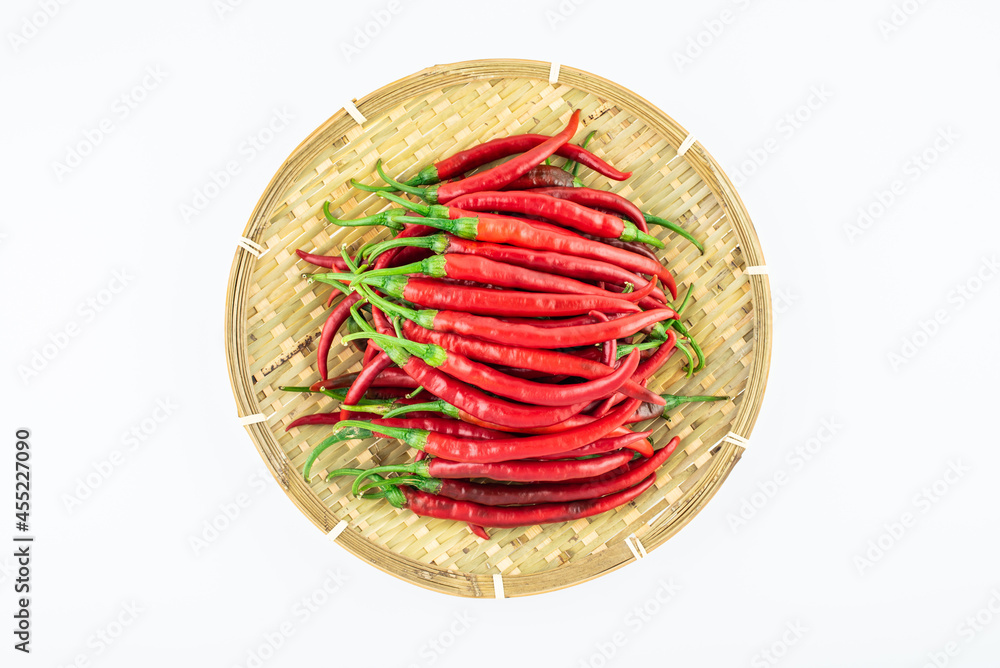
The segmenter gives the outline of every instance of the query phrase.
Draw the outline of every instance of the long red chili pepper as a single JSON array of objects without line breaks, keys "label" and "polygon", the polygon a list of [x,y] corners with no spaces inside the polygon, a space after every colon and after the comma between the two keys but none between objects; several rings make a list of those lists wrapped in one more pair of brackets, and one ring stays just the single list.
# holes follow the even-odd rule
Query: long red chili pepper
[{"label": "long red chili pepper", "polygon": [[[376,288],[383,294],[425,307],[461,311],[480,315],[509,316],[518,315],[542,317],[551,316],[556,317],[574,315],[596,310],[612,313],[632,313],[642,311],[636,304],[622,299],[600,295],[526,292],[514,290],[483,288],[444,284],[435,279],[412,276],[384,275],[372,275],[364,273],[356,278],[362,283]],[[332,283],[352,274],[327,273],[311,275],[311,280]]]},{"label": "long red chili pepper", "polygon": [[404,507],[421,516],[462,521],[481,526],[500,528],[509,528],[570,521],[607,512],[633,500],[652,486],[656,476],[652,474],[631,488],[602,497],[563,503],[545,503],[527,506],[498,507],[451,499],[447,497],[427,493],[410,487],[394,488],[387,490],[386,498],[396,507]]},{"label": "long red chili pepper", "polygon": [[445,203],[464,194],[484,190],[496,190],[509,184],[542,162],[570,140],[578,128],[580,111],[575,109],[566,127],[562,131],[515,158],[487,170],[457,181],[421,188],[409,186],[392,180],[382,171],[380,161],[376,166],[381,177],[398,189],[421,197],[431,203]]},{"label": "long red chili pepper", "polygon": [[[389,193],[379,192],[379,196],[400,204],[429,218],[422,223],[470,240],[514,245],[525,248],[554,251],[585,258],[609,262],[634,272],[658,276],[675,299],[677,291],[676,283],[671,273],[656,260],[625,249],[617,247],[610,242],[619,243],[612,239],[596,241],[564,229],[559,235],[552,232],[554,227],[510,217],[483,213],[470,212],[456,207],[436,205],[431,206],[414,204]],[[331,222],[345,224],[330,217]]]},{"label": "long red chili pepper", "polygon": [[[459,335],[433,331],[408,320],[403,323],[403,330],[408,338],[423,343],[432,343],[471,359],[493,364],[506,364],[527,369],[557,371],[566,375],[592,379],[605,377],[615,371],[610,366],[561,352],[503,345],[479,340]],[[635,398],[654,403],[662,398],[630,380],[623,385],[621,391]]]},{"label": "long red chili pepper", "polygon": [[[439,254],[464,254],[488,259],[537,271],[569,277],[578,281],[603,281],[620,286],[632,284],[636,292],[620,294],[621,298],[630,301],[639,301],[645,298],[637,295],[646,295],[649,281],[643,277],[613,264],[592,259],[584,259],[561,253],[475,241],[448,234],[437,234],[414,239],[399,240],[392,239],[368,248],[368,257],[376,257],[380,253],[391,248],[413,246],[427,249]],[[664,293],[654,285],[649,295],[661,305],[667,301]]]},{"label": "long red chili pepper", "polygon": [[[385,370],[372,382],[371,387],[376,388],[394,388],[413,389],[419,386],[416,382],[400,369],[390,368]],[[358,373],[349,373],[322,381],[315,382],[309,389],[314,392],[329,389],[345,388],[350,386],[357,378]]]},{"label": "long red chili pepper", "polygon": [[[368,470],[367,475],[390,473],[397,473],[444,479],[486,478],[491,480],[510,482],[543,482],[573,480],[598,476],[618,468],[632,460],[633,452],[621,450],[586,459],[570,460],[524,461],[519,460],[485,463],[461,462],[435,458],[428,458],[408,464],[381,466]],[[356,480],[355,487],[359,486],[363,477]]]},{"label": "long red chili pepper", "polygon": [[420,274],[437,279],[449,278],[486,284],[491,286],[545,293],[555,293],[598,296],[611,299],[637,302],[653,290],[648,281],[644,293],[617,293],[568,277],[555,275],[493,260],[476,255],[454,254],[434,255],[415,263],[379,270],[365,272],[358,280],[366,281],[377,276]]},{"label": "long red chili pepper", "polygon": [[[482,191],[470,193],[451,200],[448,205],[468,211],[481,212],[501,211],[541,217],[577,231],[605,238],[619,239],[623,241],[639,241],[662,249],[663,243],[639,229],[636,225],[616,216],[606,214],[580,204],[566,196],[561,198],[544,194],[551,190],[558,192],[582,190],[590,190],[583,188],[567,188],[563,189],[545,189],[526,191]],[[637,219],[644,222],[640,211]],[[591,192],[612,195],[601,191]]]},{"label": "long red chili pepper", "polygon": [[[587,207],[599,207],[627,217],[641,230],[646,223],[644,213],[632,202],[616,193],[583,187],[579,188],[571,187],[549,187],[533,190],[533,193],[549,196]],[[456,206],[460,204],[452,203]]]},{"label": "long red chili pepper", "polygon": [[361,299],[361,295],[354,293],[345,297],[330,312],[321,330],[320,337],[317,347],[317,366],[321,379],[328,379],[328,357],[332,342],[340,328],[350,315],[350,308]]},{"label": "long red chili pepper", "polygon": [[468,501],[488,506],[524,506],[543,503],[559,503],[598,498],[633,487],[650,476],[669,459],[679,444],[679,437],[674,437],[651,457],[633,462],[623,473],[597,481],[583,480],[572,483],[544,483],[521,485],[486,483],[473,483],[468,481],[435,479],[411,480],[406,483],[427,493],[439,495],[458,501]]},{"label": "long red chili pepper", "polygon": [[[423,430],[391,429],[380,427],[387,436],[399,439],[411,447],[427,451],[431,455],[454,460],[472,462],[495,462],[546,456],[568,451],[602,438],[614,429],[622,425],[642,403],[638,399],[629,399],[609,415],[582,426],[555,433],[513,438],[500,438],[488,440],[472,440],[453,437]],[[366,428],[368,423],[359,421],[345,421],[340,426]]]},{"label": "long red chili pepper", "polygon": [[505,323],[497,319],[453,311],[426,309],[417,311],[391,303],[372,294],[368,299],[388,313],[409,319],[426,328],[448,333],[460,334],[479,338],[483,340],[512,346],[545,349],[565,348],[589,345],[602,342],[612,338],[620,338],[634,334],[646,327],[662,321],[677,319],[677,314],[672,309],[664,308],[630,314],[606,322],[550,329],[524,324]]},{"label": "long red chili pepper", "polygon": [[[542,460],[563,459],[592,456],[627,448],[648,457],[654,453],[646,438],[652,434],[652,431],[642,431],[602,438],[592,443],[558,455],[536,458]],[[645,444],[643,446],[633,447],[641,441]]]},{"label": "long red chili pepper", "polygon": [[[415,186],[431,184],[460,175],[477,167],[514,154],[526,152],[550,139],[548,135],[534,134],[520,134],[493,139],[455,154],[423,169],[406,184]],[[586,149],[568,142],[556,150],[556,154],[581,164],[613,180],[622,181],[629,178],[633,172],[621,172]]]}]

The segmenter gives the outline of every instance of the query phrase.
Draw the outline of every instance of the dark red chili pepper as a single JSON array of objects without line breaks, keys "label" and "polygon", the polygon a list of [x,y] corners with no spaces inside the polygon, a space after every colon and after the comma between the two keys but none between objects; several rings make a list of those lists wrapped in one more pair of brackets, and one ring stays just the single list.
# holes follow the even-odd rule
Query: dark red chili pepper
[{"label": "dark red chili pepper", "polygon": [[731,399],[727,396],[707,396],[703,395],[685,396],[666,394],[661,395],[667,405],[661,406],[648,403],[643,403],[635,413],[628,421],[628,423],[635,423],[654,418],[663,418],[669,420],[668,413],[676,407],[685,403],[694,402],[711,402]]},{"label": "dark red chili pepper", "polygon": [[[373,357],[364,367],[350,387],[346,395],[343,403],[347,405],[354,405],[362,398],[376,377],[393,364],[391,360],[384,352],[377,352]],[[347,420],[348,409],[341,408],[341,419]],[[374,350],[376,346],[372,345],[370,349]]]},{"label": "dark red chili pepper", "polygon": [[533,505],[504,507],[488,506],[467,501],[460,501],[443,496],[431,494],[409,487],[387,489],[386,498],[396,507],[404,507],[421,516],[462,521],[481,526],[500,528],[509,528],[570,521],[607,512],[633,500],[654,484],[656,476],[652,474],[632,487],[606,496],[564,503],[542,503]]},{"label": "dark red chili pepper", "polygon": [[[590,294],[543,293],[444,284],[435,279],[412,276],[380,275],[364,273],[357,277],[361,283],[376,288],[383,294],[425,307],[461,311],[473,314],[501,316],[527,315],[556,317],[574,315],[596,310],[612,313],[632,313],[642,311],[636,304],[619,298]],[[327,283],[337,282],[340,277],[352,274],[313,274],[311,279]]]},{"label": "dark red chili pepper", "polygon": [[[445,179],[460,175],[477,167],[511,155],[528,151],[550,139],[548,135],[534,134],[522,134],[496,138],[457,153],[421,170],[417,176],[406,183],[415,186],[432,184]],[[622,181],[629,178],[633,172],[621,172],[600,158],[583,148],[574,144],[567,143],[556,150],[556,154],[581,164],[613,180]]]},{"label": "dark red chili pepper", "polygon": [[671,309],[665,308],[630,314],[606,322],[550,329],[526,324],[505,323],[497,319],[453,311],[426,309],[417,311],[394,304],[372,294],[368,299],[386,312],[409,319],[426,328],[442,332],[460,334],[479,338],[483,340],[512,346],[545,349],[569,348],[594,344],[631,335],[650,325],[667,320],[677,319],[677,314]]},{"label": "dark red chili pepper", "polygon": [[350,271],[345,261],[340,256],[325,256],[312,254],[301,250],[296,250],[296,252],[301,259],[317,266],[329,268],[344,272]]},{"label": "dark red chili pepper", "polygon": [[[392,239],[369,248],[367,257],[373,257],[390,248],[411,246],[429,249],[438,254],[464,254],[488,259],[537,271],[569,277],[578,281],[604,281],[620,286],[631,283],[636,292],[620,294],[621,298],[642,303],[637,295],[646,295],[649,281],[641,276],[613,264],[593,259],[585,259],[560,253],[474,241],[448,234],[437,234],[415,239],[398,240]],[[654,285],[649,295],[662,305],[666,300],[664,293]]]},{"label": "dark red chili pepper", "polygon": [[[372,382],[371,387],[378,388],[402,388],[411,390],[420,386],[401,369],[390,368],[385,370]],[[356,380],[358,373],[349,373],[322,381],[317,382],[310,386],[310,390],[315,392],[327,389],[347,388]]]},{"label": "dark red chili pepper", "polygon": [[[395,202],[428,218],[424,224],[466,239],[558,252],[579,257],[609,262],[634,272],[658,276],[671,293],[672,297],[676,298],[676,283],[671,273],[657,260],[616,246],[621,242],[611,239],[594,240],[558,227],[505,216],[471,212],[456,207],[436,205],[431,206],[415,204],[389,193],[379,192],[379,196]],[[361,219],[350,224],[366,224],[367,219]],[[330,217],[331,222],[345,224]]]},{"label": "dark red chili pepper", "polygon": [[416,195],[432,203],[445,203],[464,194],[484,190],[493,190],[502,188],[525,174],[532,168],[540,164],[570,140],[578,127],[580,111],[576,109],[572,114],[567,126],[560,132],[515,158],[484,171],[456,181],[424,188],[409,186],[393,180],[384,173],[379,162],[376,166],[378,173],[386,182],[400,190]]},{"label": "dark red chili pepper", "polygon": [[542,164],[533,168],[523,175],[503,188],[503,190],[521,190],[551,187],[572,187],[574,183],[573,174],[560,167]]},{"label": "dark red chili pepper", "polygon": [[[426,451],[432,455],[452,460],[472,462],[492,462],[539,457],[566,452],[605,437],[609,432],[623,424],[642,403],[636,399],[629,399],[609,415],[584,425],[552,434],[545,434],[515,438],[501,438],[486,440],[472,440],[453,437],[423,430],[391,429],[381,428],[386,435],[400,440],[412,447]],[[367,423],[358,421],[346,421],[340,426],[367,428]]]},{"label": "dark red chili pepper", "polygon": [[628,463],[633,457],[632,451],[619,451],[586,459],[566,460],[526,461],[519,460],[485,463],[460,462],[436,458],[428,458],[408,464],[381,466],[369,470],[366,475],[396,473],[443,479],[457,479],[484,478],[497,481],[514,482],[543,482],[573,480],[598,476]]},{"label": "dark red chili pepper", "polygon": [[[427,329],[408,320],[403,323],[403,330],[408,338],[426,344],[430,343],[481,362],[512,365],[521,368],[543,371],[554,371],[571,376],[592,379],[604,378],[615,371],[611,366],[560,352],[502,345]],[[655,403],[661,398],[640,385],[629,381],[623,385],[621,391],[635,398]]]},{"label": "dark red chili pepper", "polygon": [[[637,241],[663,249],[663,243],[643,231],[634,224],[613,215],[609,215],[577,203],[567,197],[561,198],[545,194],[549,190],[562,191],[590,190],[583,188],[567,188],[563,189],[545,189],[525,191],[485,191],[473,192],[451,200],[447,206],[475,212],[500,211],[540,217],[570,228],[582,234],[588,234],[603,238],[618,239],[624,241]],[[644,224],[644,219],[639,211],[638,220]],[[614,195],[600,191],[591,191],[598,194]]]},{"label": "dark red chili pepper", "polygon": [[475,483],[457,480],[420,480],[411,482],[420,490],[459,501],[469,501],[488,506],[523,506],[546,503],[559,503],[598,498],[630,488],[649,477],[673,454],[679,443],[679,437],[674,437],[662,448],[654,453],[651,457],[633,462],[620,474],[609,477],[603,476],[600,481],[584,480],[571,483],[546,483],[519,485],[488,483]]}]

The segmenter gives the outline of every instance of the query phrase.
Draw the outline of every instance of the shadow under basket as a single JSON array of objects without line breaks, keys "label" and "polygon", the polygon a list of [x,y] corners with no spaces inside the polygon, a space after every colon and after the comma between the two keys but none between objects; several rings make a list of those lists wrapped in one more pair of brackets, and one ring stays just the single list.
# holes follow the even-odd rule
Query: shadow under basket
[{"label": "shadow under basket", "polygon": [[[357,101],[351,114],[341,109],[300,144],[279,169],[256,206],[237,249],[228,284],[225,327],[227,362],[240,419],[275,479],[304,514],[345,549],[396,577],[436,591],[470,597],[519,596],[551,591],[592,579],[644,556],[680,530],[709,501],[739,459],[760,410],[770,360],[771,302],[760,244],[742,202],[716,162],[683,128],[646,100],[609,81],[570,67],[559,67],[556,83],[549,63],[517,60],[484,60],[432,67],[397,81]],[[328,449],[314,465],[311,483],[302,479],[303,464],[312,447],[332,432],[332,426],[284,430],[298,416],[335,409],[336,403],[327,397],[279,391],[282,385],[308,385],[318,380],[315,355],[330,285],[307,283],[300,274],[317,270],[298,259],[296,248],[329,255],[388,235],[382,228],[342,228],[326,224],[321,207],[327,199],[336,218],[358,218],[386,208],[383,199],[351,187],[350,179],[376,184],[375,162],[382,158],[389,173],[406,179],[435,160],[495,137],[521,133],[554,134],[564,127],[574,109],[581,108],[581,127],[573,141],[597,131],[588,148],[620,169],[634,171],[630,180],[615,183],[583,167],[579,176],[586,185],[620,193],[648,212],[679,223],[705,243],[705,253],[663,227],[650,228],[667,245],[658,255],[676,276],[680,294],[694,286],[683,320],[708,357],[706,368],[686,379],[683,355],[676,354],[648,386],[657,393],[728,395],[729,401],[685,404],[663,418],[635,426],[652,430],[657,449],[676,434],[682,443],[658,473],[655,485],[627,506],[597,516],[561,524],[490,530],[490,540],[477,539],[464,523],[422,518],[380,500],[359,500],[350,494],[350,478],[326,482],[329,470],[409,461],[413,455],[391,438],[349,441]],[[330,376],[359,370],[362,356],[337,336],[330,357]]]}]

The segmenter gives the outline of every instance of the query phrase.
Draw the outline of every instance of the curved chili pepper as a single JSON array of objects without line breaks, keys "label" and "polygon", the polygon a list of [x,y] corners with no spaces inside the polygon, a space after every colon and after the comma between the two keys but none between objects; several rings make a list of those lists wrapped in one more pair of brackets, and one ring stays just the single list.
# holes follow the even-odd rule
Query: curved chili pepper
[{"label": "curved chili pepper", "polygon": [[334,269],[338,271],[350,271],[345,261],[340,256],[325,256],[312,254],[299,249],[295,251],[301,259],[314,265]]},{"label": "curved chili pepper", "polygon": [[[498,507],[451,499],[447,497],[431,494],[409,487],[387,489],[386,498],[396,507],[404,507],[421,516],[462,521],[477,525],[499,528],[509,528],[570,521],[607,512],[633,500],[655,483],[655,474],[650,474],[647,478],[630,488],[606,496],[564,503],[543,503],[527,506]],[[389,493],[396,490],[398,495]]]},{"label": "curved chili pepper", "polygon": [[503,190],[521,190],[551,187],[572,187],[574,183],[573,175],[565,169],[551,165],[542,164],[535,167],[503,188]]},{"label": "curved chili pepper", "polygon": [[[493,139],[455,154],[421,170],[416,177],[407,181],[407,185],[415,186],[432,184],[464,173],[480,166],[508,156],[527,151],[550,139],[548,135],[534,134],[520,134]],[[556,154],[581,164],[613,180],[622,181],[630,177],[633,172],[621,172],[583,147],[567,143],[556,150]]]},{"label": "curved chili pepper", "polygon": [[[472,462],[494,462],[546,456],[569,451],[604,437],[612,430],[622,425],[642,403],[638,399],[629,399],[609,415],[584,425],[552,434],[545,434],[514,438],[501,438],[486,440],[472,440],[449,436],[423,430],[389,429],[386,435],[400,440],[411,447],[427,451],[431,455],[453,460]],[[367,423],[359,421],[345,421],[340,426],[367,428]]]},{"label": "curved chili pepper", "polygon": [[[498,364],[507,364],[526,369],[557,371],[571,376],[592,379],[604,378],[615,371],[611,366],[560,352],[502,345],[427,329],[407,320],[402,325],[403,331],[408,338],[426,344],[430,343],[477,361]],[[661,398],[630,380],[622,386],[621,391],[632,397],[655,403]]]},{"label": "curved chili pepper", "polygon": [[442,332],[460,334],[510,346],[549,349],[567,348],[595,344],[614,338],[620,338],[634,334],[646,327],[662,321],[676,319],[677,315],[672,309],[664,308],[629,314],[606,322],[550,329],[527,324],[505,323],[497,319],[453,311],[426,309],[418,311],[394,304],[374,295],[370,295],[368,300],[388,313],[411,320],[424,327]]},{"label": "curved chili pepper", "polygon": [[[642,384],[658,371],[670,358],[676,350],[676,333],[672,330],[668,332],[665,340],[651,357],[641,363],[632,377],[633,381]],[[593,413],[598,417],[608,412],[612,407],[625,399],[625,395],[619,393],[612,397],[609,397],[599,409]]]},{"label": "curved chili pepper", "polygon": [[320,338],[317,347],[317,364],[320,377],[325,381],[328,377],[328,359],[330,348],[338,330],[350,315],[350,308],[360,300],[361,296],[355,293],[346,297],[337,304],[329,314],[321,330]]},{"label": "curved chili pepper", "polygon": [[647,292],[648,279],[613,264],[592,259],[583,259],[561,253],[475,241],[448,234],[437,234],[414,239],[399,240],[392,239],[368,248],[366,257],[374,258],[384,251],[392,248],[413,246],[428,249],[438,254],[459,254],[475,256],[550,274],[556,274],[580,281],[604,281],[620,286],[631,284],[636,292],[620,294],[620,298],[641,303],[647,293],[661,305],[667,301],[664,293],[654,285],[651,291]]},{"label": "curved chili pepper", "polygon": [[[658,276],[675,299],[677,291],[676,283],[671,273],[656,260],[616,246],[618,242],[612,239],[593,240],[567,230],[506,216],[471,212],[456,207],[436,205],[421,205],[412,203],[389,193],[379,192],[379,196],[399,204],[426,217],[425,224],[467,239],[559,252],[580,257],[610,262],[633,272]],[[553,235],[553,228],[563,233]],[[336,219],[331,218],[331,222],[338,223]]]},{"label": "curved chili pepper", "polygon": [[[383,352],[377,352],[369,362],[364,367],[350,387],[343,402],[348,405],[352,405],[362,398],[371,385],[375,378],[383,371],[392,365],[392,360]],[[342,408],[341,413],[341,419],[347,420],[348,410]],[[375,350],[374,345],[370,349]]]},{"label": "curved chili pepper", "polygon": [[523,506],[547,503],[559,503],[598,498],[630,488],[652,475],[675,451],[679,443],[679,437],[674,437],[666,445],[648,458],[631,463],[624,472],[612,477],[603,477],[600,481],[583,480],[572,483],[546,483],[519,485],[488,483],[475,483],[457,480],[415,480],[407,483],[427,493],[439,495],[458,501],[469,501],[488,506]]},{"label": "curved chili pepper", "polygon": [[[460,208],[466,211],[482,212],[501,211],[541,217],[582,233],[625,241],[637,241],[661,248],[665,247],[662,242],[644,232],[634,224],[613,215],[609,215],[580,204],[567,196],[559,197],[547,195],[550,191],[561,193],[565,191],[590,190],[585,188],[547,188],[527,191],[480,191],[467,194],[449,201],[449,206]],[[636,209],[639,221],[645,224],[642,214]],[[600,191],[591,191],[600,194],[614,195]]]},{"label": "curved chili pepper", "polygon": [[396,181],[387,176],[381,168],[381,161],[375,164],[379,174],[385,181],[399,190],[419,196],[431,203],[445,203],[464,194],[484,190],[493,190],[502,188],[525,174],[532,168],[540,164],[570,140],[578,127],[580,111],[574,110],[567,125],[563,130],[517,157],[496,166],[463,179],[443,184],[426,187],[413,187]]}]

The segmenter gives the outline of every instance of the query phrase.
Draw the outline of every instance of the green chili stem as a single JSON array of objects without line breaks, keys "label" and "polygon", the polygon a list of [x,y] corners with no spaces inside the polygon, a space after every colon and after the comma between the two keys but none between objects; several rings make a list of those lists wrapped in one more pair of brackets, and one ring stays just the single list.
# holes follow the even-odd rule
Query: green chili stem
[{"label": "green chili stem", "polygon": [[662,218],[647,213],[643,215],[648,224],[653,224],[665,227],[692,243],[699,250],[701,254],[704,254],[704,245],[700,242],[691,234],[677,224]]}]

